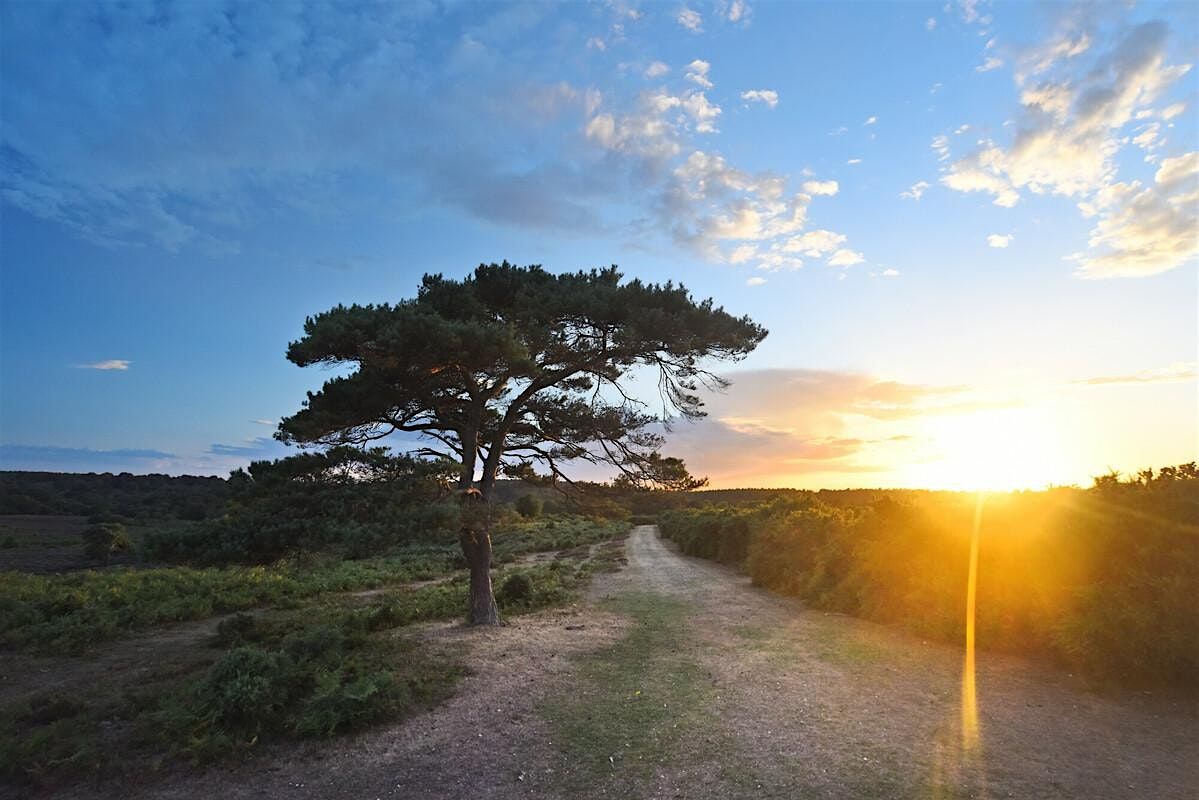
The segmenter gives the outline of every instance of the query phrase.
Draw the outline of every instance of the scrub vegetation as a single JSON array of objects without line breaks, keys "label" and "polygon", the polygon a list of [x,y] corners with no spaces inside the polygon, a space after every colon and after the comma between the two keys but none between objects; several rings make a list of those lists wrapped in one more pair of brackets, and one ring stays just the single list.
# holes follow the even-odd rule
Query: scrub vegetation
[{"label": "scrub vegetation", "polygon": [[899,625],[929,637],[961,642],[963,635],[968,552],[977,514],[980,538],[977,633],[979,647],[1046,656],[1105,683],[1199,687],[1199,638],[1194,636],[1195,598],[1199,595],[1199,474],[1194,463],[1142,473],[1124,481],[1112,474],[1098,479],[1092,488],[984,495],[941,492],[794,493],[756,503],[712,505],[666,511],[660,515],[661,532],[688,554],[743,567],[757,585],[803,599],[808,605]]}]

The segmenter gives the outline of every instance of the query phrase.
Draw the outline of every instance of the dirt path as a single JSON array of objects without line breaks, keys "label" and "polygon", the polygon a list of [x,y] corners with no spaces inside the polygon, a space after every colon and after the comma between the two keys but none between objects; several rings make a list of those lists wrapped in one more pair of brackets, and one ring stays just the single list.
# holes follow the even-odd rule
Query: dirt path
[{"label": "dirt path", "polygon": [[851,618],[804,610],[797,603],[751,588],[745,578],[721,566],[679,556],[643,525],[627,541],[628,568],[597,579],[587,603],[518,619],[502,630],[481,630],[441,624],[424,629],[431,645],[464,650],[474,671],[450,702],[408,722],[345,739],[277,750],[230,769],[183,772],[138,793],[125,788],[121,796],[256,798],[676,798],[1196,798],[1199,785],[1199,723],[1194,710],[1151,696],[1104,697],[1086,692],[1068,676],[1013,658],[981,654],[978,678],[980,733],[977,748],[963,748],[960,727],[961,652]]}]

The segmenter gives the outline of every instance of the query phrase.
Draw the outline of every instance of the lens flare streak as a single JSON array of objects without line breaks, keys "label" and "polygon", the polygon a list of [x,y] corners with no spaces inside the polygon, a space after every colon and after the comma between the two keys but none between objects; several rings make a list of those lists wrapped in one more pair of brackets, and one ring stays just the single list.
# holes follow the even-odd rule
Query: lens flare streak
[{"label": "lens flare streak", "polygon": [[977,497],[971,536],[967,587],[965,629],[965,651],[961,695],[961,730],[963,750],[970,753],[978,746],[979,730],[976,684],[975,641],[975,616],[979,544],[984,495],[980,491]]}]

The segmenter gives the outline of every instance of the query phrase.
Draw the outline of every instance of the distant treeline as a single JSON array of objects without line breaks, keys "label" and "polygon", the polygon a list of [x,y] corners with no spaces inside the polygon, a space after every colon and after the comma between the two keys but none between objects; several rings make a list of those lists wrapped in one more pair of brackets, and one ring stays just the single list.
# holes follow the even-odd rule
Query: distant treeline
[{"label": "distant treeline", "polygon": [[757,585],[800,598],[812,606],[903,626],[925,636],[962,641],[969,547],[976,514],[980,528],[977,617],[979,647],[1043,655],[1095,677],[1124,684],[1171,684],[1199,688],[1199,475],[1194,463],[1139,474],[1125,481],[1109,474],[1087,490],[1070,488],[982,496],[944,492],[804,493],[778,494],[761,503],[710,505],[662,512],[658,517],[663,535],[677,542],[685,553],[744,567]]},{"label": "distant treeline", "polygon": [[69,473],[7,471],[0,473],[0,514],[49,515],[119,516],[134,520],[159,519],[201,520],[222,513],[229,494],[226,481],[220,478],[189,476],[175,477],[159,474],[144,475],[100,473],[75,474]]},{"label": "distant treeline", "polygon": [[447,469],[444,464],[388,454],[383,448],[364,450],[338,446],[325,452],[302,453],[275,461],[255,461],[247,469],[234,471],[227,482],[228,501],[217,516],[190,526],[164,526],[147,534],[142,544],[143,555],[150,561],[208,565],[232,563],[266,563],[293,553],[333,551],[350,558],[366,557],[397,545],[419,541],[452,540],[457,527],[457,505],[447,502]]}]

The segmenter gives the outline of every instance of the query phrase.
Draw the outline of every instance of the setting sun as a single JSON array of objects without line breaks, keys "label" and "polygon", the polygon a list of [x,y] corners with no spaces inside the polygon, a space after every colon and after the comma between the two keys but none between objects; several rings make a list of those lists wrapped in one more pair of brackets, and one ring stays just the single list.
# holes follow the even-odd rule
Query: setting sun
[{"label": "setting sun", "polygon": [[1036,409],[996,409],[932,419],[924,425],[930,441],[929,450],[935,461],[911,466],[909,474],[911,486],[977,491],[1001,491],[1043,488],[1062,479],[1069,466],[1058,446],[1055,423]]}]

